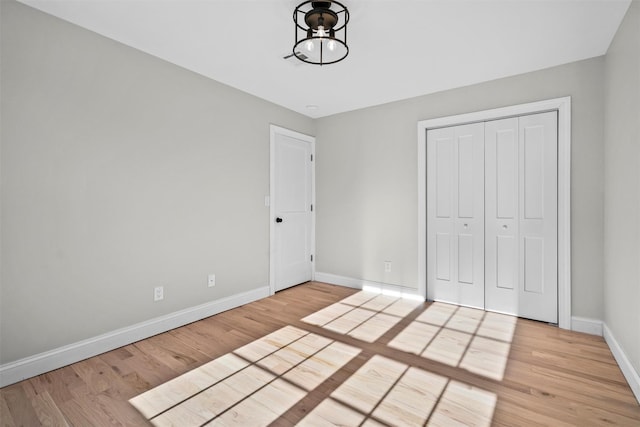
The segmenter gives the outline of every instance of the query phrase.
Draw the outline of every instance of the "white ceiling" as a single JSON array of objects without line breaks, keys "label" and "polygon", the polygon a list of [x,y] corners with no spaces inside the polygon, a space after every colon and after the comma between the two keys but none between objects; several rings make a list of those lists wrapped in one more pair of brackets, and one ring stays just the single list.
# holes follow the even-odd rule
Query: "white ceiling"
[{"label": "white ceiling", "polygon": [[605,54],[612,39],[629,5],[629,0],[340,0],[350,11],[351,19],[348,28],[349,56],[342,62],[322,67],[303,63],[294,58],[284,60],[283,56],[291,53],[294,35],[293,10],[301,0],[20,0],[21,2],[208,77],[314,118],[412,97],[549,67]]}]

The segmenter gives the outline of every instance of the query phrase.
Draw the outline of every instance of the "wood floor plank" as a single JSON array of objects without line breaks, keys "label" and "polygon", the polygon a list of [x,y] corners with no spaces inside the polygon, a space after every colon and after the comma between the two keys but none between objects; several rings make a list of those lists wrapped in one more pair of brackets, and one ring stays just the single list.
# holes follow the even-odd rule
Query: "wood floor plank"
[{"label": "wood floor plank", "polygon": [[4,397],[4,393],[0,392],[0,427],[15,427],[16,425],[12,416],[8,405]]},{"label": "wood floor plank", "polygon": [[492,422],[495,427],[546,427],[550,426],[557,427],[575,427],[575,424],[560,420],[545,412],[539,412],[526,406],[522,406],[500,398],[497,403]]},{"label": "wood floor plank", "polygon": [[59,427],[70,426],[64,416],[47,391],[34,397],[30,400],[40,422],[44,426],[54,426]]},{"label": "wood floor plank", "polygon": [[120,377],[99,357],[93,357],[77,363],[73,365],[73,369],[89,388],[90,393],[99,394],[109,389],[113,383],[117,381]]},{"label": "wood floor plank", "polygon": [[207,356],[192,348],[186,346],[185,344],[178,341],[169,334],[160,334],[145,340],[141,341],[137,343],[138,348],[142,351],[150,355],[160,363],[178,372],[191,369],[210,359]]},{"label": "wood floor plank", "polygon": [[[66,402],[59,406],[62,412],[71,425],[76,426],[126,426],[118,419],[121,417],[128,417],[135,418],[135,415],[129,411],[125,414],[120,414],[116,417],[110,408],[102,402],[99,394],[88,394]],[[32,424],[35,426],[41,424]]]},{"label": "wood floor plank", "polygon": [[132,358],[128,359],[124,362],[131,370],[137,373],[141,380],[147,382],[152,388],[173,378],[184,372],[185,371],[175,370],[158,361],[155,357],[147,353],[139,347],[139,342],[130,346],[130,351],[134,354]]},{"label": "wood floor plank", "polygon": [[630,416],[637,412],[637,402],[633,402],[628,399],[624,399],[625,393],[619,394],[601,390],[597,393],[593,392],[594,384],[584,385],[583,381],[576,378],[572,378],[568,380],[564,377],[559,375],[540,374],[539,372],[533,371],[528,374],[524,374],[524,367],[518,377],[518,382],[528,389],[530,394],[553,398],[557,396],[563,397],[571,401],[582,402],[590,406],[606,408],[614,412]]},{"label": "wood floor plank", "polygon": [[0,427],[55,425],[93,426],[196,425],[328,425],[367,426],[426,425],[567,426],[640,426],[640,407],[602,337],[566,331],[543,323],[439,303],[425,303],[360,292],[354,289],[312,282],[280,292],[273,296],[1,389],[0,394]]},{"label": "wood floor plank", "polygon": [[20,383],[19,383],[3,388],[0,392],[4,401],[9,409],[7,415],[11,417],[13,422],[17,425],[24,426],[37,426],[41,425],[38,415],[32,405],[29,397]]}]

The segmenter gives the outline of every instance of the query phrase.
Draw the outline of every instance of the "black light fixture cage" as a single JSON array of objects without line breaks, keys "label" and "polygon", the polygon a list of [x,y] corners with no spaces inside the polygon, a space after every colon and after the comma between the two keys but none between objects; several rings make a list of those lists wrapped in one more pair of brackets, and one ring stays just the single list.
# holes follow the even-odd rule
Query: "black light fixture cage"
[{"label": "black light fixture cage", "polygon": [[295,42],[293,48],[293,55],[300,60],[307,63],[319,65],[333,64],[343,60],[349,53],[347,42],[347,25],[349,21],[349,13],[346,7],[338,1],[315,1],[309,0],[298,5],[294,11],[293,18],[295,25]]}]

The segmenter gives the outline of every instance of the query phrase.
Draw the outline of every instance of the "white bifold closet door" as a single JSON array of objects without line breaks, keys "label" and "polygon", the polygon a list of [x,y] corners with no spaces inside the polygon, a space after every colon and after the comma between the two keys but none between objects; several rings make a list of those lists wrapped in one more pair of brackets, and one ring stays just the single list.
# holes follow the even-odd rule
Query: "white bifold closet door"
[{"label": "white bifold closet door", "polygon": [[485,275],[486,309],[557,324],[557,118],[556,111],[487,122],[485,129],[485,155],[486,167],[485,184],[486,218],[485,222],[486,252]]},{"label": "white bifold closet door", "polygon": [[557,323],[557,112],[549,112],[513,118],[431,130],[427,131],[427,295],[428,299],[487,309],[553,323]]},{"label": "white bifold closet door", "polygon": [[473,307],[484,308],[484,123],[466,125],[430,130],[427,134],[427,246],[428,298]]}]

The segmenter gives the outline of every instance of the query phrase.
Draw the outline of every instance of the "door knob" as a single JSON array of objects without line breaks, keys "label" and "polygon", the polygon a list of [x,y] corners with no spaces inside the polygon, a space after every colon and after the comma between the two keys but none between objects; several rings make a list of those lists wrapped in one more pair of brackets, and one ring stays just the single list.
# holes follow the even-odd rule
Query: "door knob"
[{"label": "door knob", "polygon": [[506,224],[501,227],[506,230],[508,227]]},{"label": "door knob", "polygon": [[280,223],[283,222],[283,219],[279,217],[277,218],[276,219],[276,223]]}]

